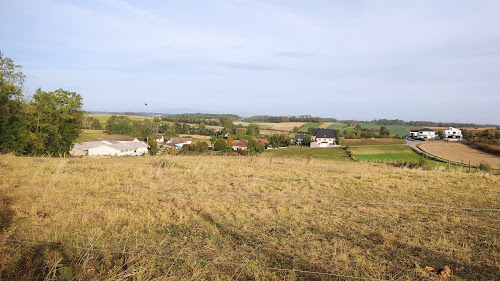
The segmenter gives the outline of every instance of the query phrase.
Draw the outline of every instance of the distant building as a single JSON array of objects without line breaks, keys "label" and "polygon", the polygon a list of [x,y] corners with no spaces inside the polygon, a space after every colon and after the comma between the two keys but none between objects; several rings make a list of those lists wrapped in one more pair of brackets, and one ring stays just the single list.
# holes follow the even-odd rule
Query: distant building
[{"label": "distant building", "polygon": [[231,144],[232,149],[237,150],[246,150],[248,149],[248,145],[246,141],[242,140],[238,140],[238,141],[233,142],[232,146]]},{"label": "distant building", "polygon": [[302,144],[304,137],[304,135],[303,134],[299,134],[294,136],[295,142],[295,144],[300,145]]},{"label": "distant building", "polygon": [[176,149],[181,149],[185,144],[189,145],[192,143],[192,139],[191,138],[187,138],[175,137],[176,138],[171,138],[171,139],[167,141],[166,145],[172,147],[173,147]]},{"label": "distant building", "polygon": [[162,143],[164,142],[164,138],[163,134],[161,134],[157,133],[156,135],[155,133],[155,139],[157,143]]},{"label": "distant building", "polygon": [[310,147],[325,147],[334,146],[336,145],[335,140],[334,134],[334,130],[330,129],[317,129],[316,132],[316,139],[313,143],[312,141]]},{"label": "distant building", "polygon": [[138,141],[130,141],[124,142],[112,141],[114,142],[106,141],[93,141],[91,142],[84,142],[81,144],[76,144],[71,151],[70,154],[74,156],[137,156],[144,155],[148,152],[147,148],[148,146],[146,143]]},{"label": "distant building", "polygon": [[454,127],[450,127],[446,130],[441,131],[444,135],[446,140],[453,141],[458,141],[462,139],[462,132],[460,129],[452,128]]},{"label": "distant building", "polygon": [[423,138],[430,139],[436,139],[437,137],[437,136],[434,130],[428,128],[424,128],[424,129],[415,130],[411,130],[408,135],[410,137],[416,139],[425,139]]}]

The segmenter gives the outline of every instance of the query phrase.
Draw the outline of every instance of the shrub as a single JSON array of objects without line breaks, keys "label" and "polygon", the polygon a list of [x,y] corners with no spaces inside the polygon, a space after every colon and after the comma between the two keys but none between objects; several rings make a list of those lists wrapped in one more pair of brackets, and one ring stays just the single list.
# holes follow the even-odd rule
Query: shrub
[{"label": "shrub", "polygon": [[491,172],[492,168],[491,167],[488,163],[482,161],[478,167],[478,170],[486,172]]}]

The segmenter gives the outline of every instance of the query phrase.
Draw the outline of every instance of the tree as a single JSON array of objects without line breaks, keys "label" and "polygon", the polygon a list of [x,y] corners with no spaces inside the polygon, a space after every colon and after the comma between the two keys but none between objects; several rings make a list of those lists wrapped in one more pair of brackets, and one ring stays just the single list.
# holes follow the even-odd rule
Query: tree
[{"label": "tree", "polygon": [[194,150],[199,152],[202,153],[208,150],[208,145],[205,141],[201,141],[196,144],[195,145]]},{"label": "tree", "polygon": [[247,126],[247,135],[251,136],[255,136],[259,135],[260,131],[260,129],[258,125],[254,123],[252,123]]},{"label": "tree", "polygon": [[290,139],[287,134],[281,133],[279,136],[279,140],[280,146],[286,147],[287,146],[290,144]]},{"label": "tree", "polygon": [[380,135],[385,136],[389,136],[390,134],[390,132],[388,128],[384,126],[381,126],[380,129]]},{"label": "tree", "polygon": [[356,136],[360,137],[361,136],[362,128],[360,125],[361,124],[356,124],[354,128],[356,135]]},{"label": "tree", "polygon": [[265,146],[263,143],[259,142],[252,138],[248,143],[248,150],[249,154],[253,154],[262,152],[265,150]]},{"label": "tree", "polygon": [[232,143],[233,145],[233,141],[234,141],[232,136],[230,135],[229,135],[226,141],[227,142],[227,146],[230,147],[231,147]]},{"label": "tree", "polygon": [[270,139],[270,143],[273,148],[278,148],[280,145],[280,139],[278,134],[273,134]]},{"label": "tree", "polygon": [[294,126],[292,130],[292,132],[297,133],[299,130],[300,129],[296,126]]},{"label": "tree", "polygon": [[130,118],[126,116],[119,116],[113,115],[107,120],[106,125],[106,133],[111,134],[118,134],[127,135],[133,132],[134,131],[134,127]]},{"label": "tree", "polygon": [[309,146],[312,141],[312,139],[310,135],[304,135],[302,142],[302,145],[307,146]]},{"label": "tree", "polygon": [[156,155],[158,152],[158,147],[157,142],[154,136],[153,137],[152,135],[148,137],[148,151],[150,155]]},{"label": "tree", "polygon": [[214,145],[214,150],[217,151],[222,151],[227,149],[228,147],[226,141],[223,139],[219,138],[219,140],[218,138]]},{"label": "tree", "polygon": [[34,154],[38,154],[47,152],[53,155],[61,155],[67,153],[72,147],[74,142],[78,136],[80,131],[80,126],[83,120],[84,114],[81,108],[83,104],[81,96],[74,92],[67,91],[60,89],[53,92],[45,92],[38,88],[31,104],[33,108],[33,112],[31,116],[32,131],[38,140],[38,144],[43,144],[43,150],[39,149],[35,149]]},{"label": "tree", "polygon": [[316,135],[316,128],[312,127],[308,128],[308,131],[307,131],[309,135]]}]

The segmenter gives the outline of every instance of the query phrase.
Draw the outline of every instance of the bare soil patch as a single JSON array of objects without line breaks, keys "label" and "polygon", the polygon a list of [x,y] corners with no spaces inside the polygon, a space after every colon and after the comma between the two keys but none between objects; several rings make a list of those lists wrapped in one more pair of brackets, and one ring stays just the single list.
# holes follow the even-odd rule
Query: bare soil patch
[{"label": "bare soil patch", "polygon": [[479,165],[482,160],[492,166],[492,168],[498,168],[500,161],[500,157],[483,152],[470,147],[461,143],[437,142],[430,142],[419,145],[419,148],[426,152],[439,157],[453,161],[458,162],[468,163],[470,160],[472,165]]}]

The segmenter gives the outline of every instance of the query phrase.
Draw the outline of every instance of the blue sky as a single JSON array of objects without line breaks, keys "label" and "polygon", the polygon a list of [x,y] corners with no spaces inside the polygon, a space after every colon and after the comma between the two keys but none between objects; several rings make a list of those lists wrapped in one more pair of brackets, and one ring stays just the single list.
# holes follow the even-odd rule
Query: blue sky
[{"label": "blue sky", "polygon": [[2,1],[0,12],[0,51],[22,66],[27,77],[26,92],[31,93],[39,87],[45,90],[62,88],[82,94],[86,110],[102,111],[197,112],[284,115],[309,115],[347,119],[370,120],[374,118],[492,123],[500,124],[500,1],[353,1],[304,1],[282,0],[222,1],[134,1],[116,0],[88,1],[23,1]]}]

